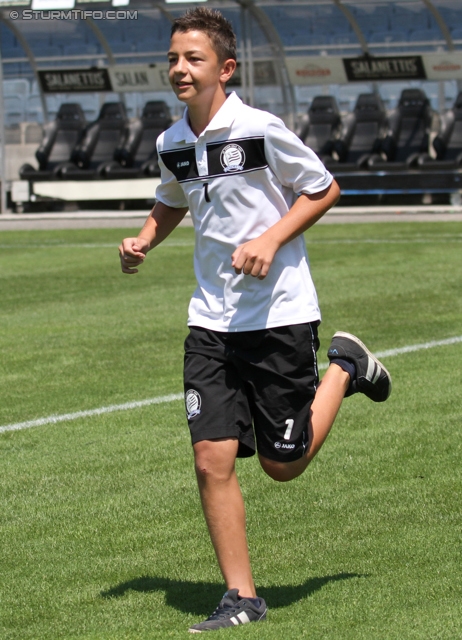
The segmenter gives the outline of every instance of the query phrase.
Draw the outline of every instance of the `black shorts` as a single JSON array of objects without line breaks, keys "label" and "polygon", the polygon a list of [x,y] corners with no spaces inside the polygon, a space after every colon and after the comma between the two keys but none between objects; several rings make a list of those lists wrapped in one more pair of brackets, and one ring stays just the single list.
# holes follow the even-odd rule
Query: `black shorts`
[{"label": "black shorts", "polygon": [[190,333],[185,342],[184,382],[186,411],[193,444],[202,440],[235,437],[239,440],[238,458],[254,455],[256,448],[263,457],[278,461],[293,461],[303,456],[308,445],[310,409],[319,382],[316,355],[319,345],[317,334],[317,322],[252,331],[224,333],[197,327],[190,327]]}]

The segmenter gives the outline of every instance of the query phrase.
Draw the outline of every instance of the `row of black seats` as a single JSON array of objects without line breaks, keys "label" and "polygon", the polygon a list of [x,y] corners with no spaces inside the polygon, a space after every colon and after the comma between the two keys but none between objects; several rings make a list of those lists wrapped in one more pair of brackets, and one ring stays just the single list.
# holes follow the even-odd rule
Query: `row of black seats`
[{"label": "row of black seats", "polygon": [[[452,170],[462,167],[462,91],[458,96],[453,107],[442,117],[440,131],[432,142],[434,153],[429,153],[429,137],[433,114],[428,97],[420,89],[409,89],[402,92],[397,108],[388,115],[379,96],[375,94],[361,94],[358,98],[354,111],[342,119],[336,100],[330,96],[318,96],[313,100],[300,136],[304,143],[313,149],[332,172],[352,172],[365,170],[384,171],[391,169]],[[140,118],[129,123],[123,103],[105,103],[96,121],[88,125],[79,103],[62,104],[55,120],[45,126],[43,140],[36,152],[38,169],[29,164],[23,165],[20,170],[21,179],[36,181],[57,179],[76,180],[151,177],[160,175],[156,150],[156,141],[159,134],[171,125],[172,121],[168,106],[163,101],[150,101],[145,106]]]},{"label": "row of black seats", "polygon": [[81,107],[76,103],[62,104],[54,121],[45,125],[43,140],[35,154],[38,162],[38,169],[30,164],[23,165],[20,170],[21,179],[34,181],[59,180],[118,179],[159,176],[160,172],[157,159],[156,146],[157,136],[172,124],[170,110],[163,101],[149,101],[144,107],[141,117],[130,122],[123,103],[106,103],[102,106],[97,120],[88,125]]},{"label": "row of black seats", "polygon": [[432,142],[433,150],[430,154],[430,136],[433,114],[428,97],[419,89],[404,89],[396,108],[388,115],[379,96],[375,94],[360,94],[353,112],[342,119],[335,97],[321,96],[315,97],[309,109],[307,119],[299,135],[305,144],[313,149],[332,172],[362,171],[366,170],[381,171],[406,169],[438,171],[453,170],[462,167],[462,91],[458,96],[452,109],[442,116],[440,130]]}]

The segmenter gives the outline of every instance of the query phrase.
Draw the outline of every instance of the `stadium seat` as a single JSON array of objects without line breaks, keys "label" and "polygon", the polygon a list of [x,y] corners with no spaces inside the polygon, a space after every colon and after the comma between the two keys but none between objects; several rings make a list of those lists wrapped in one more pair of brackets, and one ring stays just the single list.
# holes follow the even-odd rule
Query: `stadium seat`
[{"label": "stadium seat", "polygon": [[[451,30],[451,34],[452,38],[454,41],[458,41],[462,40],[462,27],[456,27]],[[458,24],[459,24],[459,22],[455,23]]]},{"label": "stadium seat", "polygon": [[354,111],[358,98],[361,94],[370,93],[373,91],[373,84],[357,83],[356,82],[339,86],[335,95],[341,112],[345,112],[349,113]]},{"label": "stadium seat", "polygon": [[314,42],[313,35],[307,32],[300,34],[295,34],[288,38],[289,46],[301,46],[305,47],[312,44],[317,44]]},{"label": "stadium seat", "polygon": [[126,134],[128,122],[124,105],[119,102],[109,102],[102,106],[98,119],[86,128],[81,141],[74,150],[71,157],[71,161],[61,166],[58,171],[62,179],[77,180],[84,180],[101,177],[101,171],[106,163],[114,159],[114,152],[121,144]]},{"label": "stadium seat", "polygon": [[393,163],[393,169],[401,168],[405,169],[416,163],[420,153],[428,152],[429,138],[429,132],[433,113],[428,98],[421,89],[404,89],[402,93],[397,107],[389,116],[389,130],[381,146],[381,155],[374,155],[368,160],[368,165],[375,170],[388,170]]},{"label": "stadium seat", "polygon": [[371,3],[356,6],[352,5],[349,7],[358,25],[364,34],[377,29],[388,30],[392,19],[393,11],[392,6],[387,4],[381,5],[375,5]]},{"label": "stadium seat", "polygon": [[379,87],[379,92],[383,102],[386,108],[390,112],[396,108],[399,102],[400,97],[403,90],[407,85],[407,83],[400,81],[390,81],[382,83]]},{"label": "stadium seat", "polygon": [[332,153],[334,140],[339,136],[341,125],[341,120],[339,108],[336,99],[331,96],[317,96],[313,100],[308,112],[308,117],[306,122],[301,131],[299,136],[306,146],[310,147],[321,159],[330,157]]},{"label": "stadium seat", "polygon": [[409,45],[413,44],[412,50],[425,52],[426,51],[436,51],[438,46],[444,47],[445,41],[441,32],[437,27],[433,28],[421,29],[413,29],[409,31],[408,41]]},{"label": "stadium seat", "polygon": [[436,159],[432,158],[429,154],[422,154],[418,159],[418,166],[425,170],[449,170],[458,168],[462,166],[462,92],[460,92],[452,109],[448,111],[443,118],[441,130],[433,141],[433,147],[436,153]]},{"label": "stadium seat", "polygon": [[137,51],[137,46],[135,41],[112,41],[110,44],[111,52],[116,56],[119,63],[123,60],[128,64],[133,61],[130,57],[124,58],[124,54],[131,54]]},{"label": "stadium seat", "polygon": [[114,161],[105,165],[101,172],[104,177],[118,179],[160,175],[157,157],[156,142],[159,135],[172,124],[171,114],[168,106],[162,101],[149,101],[144,107],[141,117],[130,124],[127,132],[127,136],[122,146],[114,152]]},{"label": "stadium seat", "polygon": [[96,55],[101,54],[101,47],[94,43],[87,43],[84,41],[76,42],[74,41],[67,43],[63,45],[63,54],[66,56],[75,56],[80,57],[83,55],[88,56],[89,54]]},{"label": "stadium seat", "polygon": [[[456,24],[461,24],[462,16],[462,8],[459,3],[454,2],[452,6],[446,6],[442,5],[438,6],[438,10],[446,24],[451,30]],[[455,7],[458,3],[460,7]]]},{"label": "stadium seat", "polygon": [[394,10],[391,16],[390,27],[392,30],[397,28],[416,29],[424,29],[428,28],[431,22],[431,14],[425,6],[414,3],[414,10],[398,4],[394,4]]},{"label": "stadium seat", "polygon": [[84,114],[79,104],[70,103],[61,105],[54,121],[44,125],[44,132],[42,141],[35,154],[39,165],[38,170],[29,164],[25,164],[21,167],[19,172],[21,179],[38,181],[49,180],[57,177],[57,170],[62,164],[70,159],[72,152],[82,136],[86,123]]},{"label": "stadium seat", "polygon": [[387,122],[385,108],[380,97],[373,93],[368,94],[361,94],[358,98],[353,112],[344,119],[344,128],[341,137],[333,143],[339,161],[330,158],[326,163],[330,170],[336,168],[340,171],[353,171],[365,166],[371,155],[379,153],[381,146],[381,140],[384,136]]},{"label": "stadium seat", "polygon": [[396,45],[396,43],[407,43],[408,35],[408,30],[396,28],[395,29],[386,31],[378,30],[371,33],[368,39],[368,44],[371,50],[375,54],[387,54],[391,53],[394,54],[399,50]]},{"label": "stadium seat", "polygon": [[100,99],[97,93],[91,94],[83,94],[79,95],[78,99],[81,106],[85,115],[87,122],[92,122],[97,119],[100,109]]}]

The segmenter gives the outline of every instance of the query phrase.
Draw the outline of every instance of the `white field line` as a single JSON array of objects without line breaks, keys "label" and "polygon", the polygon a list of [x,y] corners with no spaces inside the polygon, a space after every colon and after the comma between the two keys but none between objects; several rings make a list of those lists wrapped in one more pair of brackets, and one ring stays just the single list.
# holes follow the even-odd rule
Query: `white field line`
[{"label": "white field line", "polygon": [[[47,250],[54,249],[68,249],[72,248],[95,249],[108,248],[117,251],[118,245],[114,243],[44,243],[36,244],[31,243],[27,244],[0,244],[0,249],[10,249],[15,250],[22,249],[43,249]],[[161,247],[189,247],[194,246],[194,241],[165,241],[156,248],[157,249]]]},{"label": "white field line", "polygon": [[[183,394],[177,393],[152,398],[140,401],[135,401],[123,404],[107,406],[95,409],[60,415],[54,415],[39,419],[6,425],[0,427],[0,433],[19,430],[67,421],[71,421],[76,419],[111,413],[119,411],[129,410],[145,406],[167,403],[183,399]],[[441,346],[445,346],[462,342],[462,336],[458,336],[451,338],[412,345],[402,347],[378,352],[375,355],[380,358],[384,358],[433,348]],[[329,363],[320,363],[318,367],[321,370],[327,369]]]},{"label": "white field line", "polygon": [[[343,239],[327,239],[321,240],[306,238],[308,245],[336,245],[367,244],[434,244],[438,242],[449,242],[458,243],[462,242],[462,234],[439,234],[441,235],[429,237],[417,236],[408,239],[398,238],[389,238],[383,239],[379,238]],[[13,250],[24,249],[65,249],[74,248],[95,249],[108,248],[116,250],[118,246],[114,243],[51,243],[5,244],[0,244],[0,250],[9,249]],[[166,240],[155,249],[166,247],[190,247],[194,246],[194,241],[184,240],[173,241]]]},{"label": "white field line", "polygon": [[[377,352],[374,355],[378,358],[384,358],[429,349],[441,346],[445,346],[462,342],[462,336],[459,336],[437,341],[431,341],[426,343],[422,343],[414,345],[410,345],[398,348]],[[320,363],[318,366],[319,370],[327,369],[330,363]]]},{"label": "white field line", "polygon": [[307,244],[310,245],[327,244],[332,245],[371,244],[433,244],[439,242],[451,242],[460,243],[462,240],[462,236],[458,235],[451,236],[440,236],[433,238],[426,238],[392,239],[394,238],[380,239],[367,238],[361,239],[328,239],[320,240],[307,238]]},{"label": "white field line", "polygon": [[7,425],[0,428],[0,433],[24,429],[67,421],[71,421],[79,418],[88,417],[110,413],[118,411],[128,410],[155,404],[161,404],[183,399],[183,394],[168,394],[170,395],[161,396],[145,400],[116,405],[112,405],[95,409],[60,415],[54,415],[44,418]]}]

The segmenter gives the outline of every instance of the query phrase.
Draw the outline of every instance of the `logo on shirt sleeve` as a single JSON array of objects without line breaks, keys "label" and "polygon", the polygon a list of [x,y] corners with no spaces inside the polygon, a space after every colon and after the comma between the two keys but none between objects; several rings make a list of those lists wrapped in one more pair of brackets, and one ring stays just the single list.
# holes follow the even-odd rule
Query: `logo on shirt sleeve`
[{"label": "logo on shirt sleeve", "polygon": [[246,158],[244,150],[240,145],[233,143],[225,146],[222,150],[220,156],[220,161],[223,168],[226,173],[229,172],[242,171],[244,168]]}]

